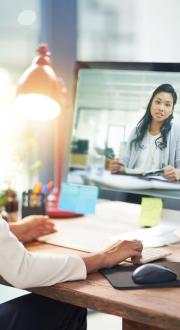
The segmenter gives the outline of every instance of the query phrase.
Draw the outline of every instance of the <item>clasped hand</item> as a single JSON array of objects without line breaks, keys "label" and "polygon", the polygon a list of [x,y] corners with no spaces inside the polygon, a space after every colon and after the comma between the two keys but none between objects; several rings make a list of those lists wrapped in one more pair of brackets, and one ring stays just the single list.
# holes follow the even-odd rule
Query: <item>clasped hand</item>
[{"label": "clasped hand", "polygon": [[116,160],[111,160],[109,166],[109,168],[112,174],[120,173],[124,173],[125,171],[125,167],[121,161],[120,159],[114,159]]},{"label": "clasped hand", "polygon": [[169,165],[163,168],[164,174],[164,175],[168,180],[172,181],[176,181],[180,180],[180,169],[177,169],[172,166]]}]

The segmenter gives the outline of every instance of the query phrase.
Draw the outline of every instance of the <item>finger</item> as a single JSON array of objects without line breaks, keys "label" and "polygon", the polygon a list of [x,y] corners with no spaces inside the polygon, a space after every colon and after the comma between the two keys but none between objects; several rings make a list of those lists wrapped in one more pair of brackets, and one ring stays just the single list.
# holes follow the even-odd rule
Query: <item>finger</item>
[{"label": "finger", "polygon": [[52,233],[56,232],[56,229],[54,228],[45,228],[39,227],[34,233],[36,237],[43,235]]},{"label": "finger", "polygon": [[115,167],[114,165],[110,168],[113,170],[116,170],[120,167],[116,165]]},{"label": "finger", "polygon": [[114,161],[111,163],[111,166],[118,165],[120,164],[120,161],[118,160]]},{"label": "finger", "polygon": [[132,240],[133,246],[134,248],[138,250],[142,250],[143,249],[143,245],[141,241],[135,240],[133,242]]},{"label": "finger", "polygon": [[131,258],[136,258],[140,259],[142,256],[142,252],[140,251],[134,250],[131,255]]},{"label": "finger", "polygon": [[40,220],[44,221],[45,220],[49,220],[49,216],[47,215],[35,215],[34,214],[33,219],[39,221],[37,220],[41,221]]},{"label": "finger", "polygon": [[175,170],[170,170],[172,169],[164,171],[165,176],[166,175],[170,175],[176,172],[173,171]]},{"label": "finger", "polygon": [[113,172],[119,172],[119,168],[115,168],[117,169],[113,169]]},{"label": "finger", "polygon": [[45,230],[54,230],[55,228],[55,226],[42,226],[44,227],[40,227],[43,228]]},{"label": "finger", "polygon": [[42,225],[41,223],[41,225],[37,227],[41,230],[54,230],[55,228],[55,226],[53,225]]},{"label": "finger", "polygon": [[166,176],[169,180],[173,180],[177,178],[176,177],[174,174],[169,174],[171,175]]},{"label": "finger", "polygon": [[142,244],[142,241],[138,239],[133,239],[132,243],[133,242]]},{"label": "finger", "polygon": [[173,170],[171,170],[167,172],[169,175],[175,175],[175,171]]},{"label": "finger", "polygon": [[131,258],[131,262],[135,265],[140,263],[140,261],[141,257],[140,257],[135,256]]},{"label": "finger", "polygon": [[51,224],[55,225],[53,221],[50,219],[43,219],[43,223],[47,224]]},{"label": "finger", "polygon": [[53,225],[53,221],[52,223],[49,219],[44,219],[40,218],[38,219],[33,219],[32,225],[35,226],[42,226],[43,227],[48,226],[52,226]]},{"label": "finger", "polygon": [[169,173],[165,174],[165,177],[168,179],[170,179],[174,177],[174,175]]},{"label": "finger", "polygon": [[114,170],[114,169],[110,171],[113,173],[118,173],[119,171],[119,169]]},{"label": "finger", "polygon": [[114,165],[110,168],[113,170],[117,170],[121,167],[118,165]]}]

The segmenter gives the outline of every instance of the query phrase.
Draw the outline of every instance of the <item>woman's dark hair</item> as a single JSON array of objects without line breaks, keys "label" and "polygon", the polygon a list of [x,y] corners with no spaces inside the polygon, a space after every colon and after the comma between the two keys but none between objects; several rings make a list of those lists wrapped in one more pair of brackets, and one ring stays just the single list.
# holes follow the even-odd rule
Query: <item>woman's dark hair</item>
[{"label": "woman's dark hair", "polygon": [[[141,143],[144,136],[147,131],[150,124],[152,120],[151,112],[150,111],[152,103],[153,100],[156,95],[161,92],[165,92],[171,94],[173,99],[173,108],[177,101],[177,95],[175,89],[169,84],[162,84],[155,89],[151,97],[147,106],[146,111],[144,115],[138,123],[136,129],[136,137],[130,142],[130,146],[131,148],[133,144],[140,147],[141,149],[142,147]],[[157,148],[158,146],[161,150],[167,147],[167,137],[169,132],[171,128],[171,122],[173,118],[173,114],[171,114],[164,122],[160,130],[161,136],[157,138],[156,142]],[[157,141],[162,138],[162,141]]]}]

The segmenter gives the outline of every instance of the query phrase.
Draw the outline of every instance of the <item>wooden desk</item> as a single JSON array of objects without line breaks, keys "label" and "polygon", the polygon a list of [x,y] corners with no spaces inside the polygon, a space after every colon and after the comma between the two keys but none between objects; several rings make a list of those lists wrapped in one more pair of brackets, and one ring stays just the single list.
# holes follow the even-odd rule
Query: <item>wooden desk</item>
[{"label": "wooden desk", "polygon": [[[173,330],[180,330],[180,316],[179,312],[180,308],[180,288],[147,289],[141,290],[115,290],[104,277],[99,273],[89,274],[86,281],[80,281],[68,282],[61,284],[57,284],[50,287],[38,288],[34,288],[30,291],[41,295],[72,304],[97,310],[97,311],[119,316],[123,317],[123,330],[156,330],[160,329]],[[78,253],[82,255],[84,253],[77,251],[40,243],[29,244],[28,249],[31,251],[36,251],[49,254],[54,253],[58,254],[70,252]],[[174,254],[169,257],[169,260],[176,261],[180,261],[180,243],[167,248]]]}]

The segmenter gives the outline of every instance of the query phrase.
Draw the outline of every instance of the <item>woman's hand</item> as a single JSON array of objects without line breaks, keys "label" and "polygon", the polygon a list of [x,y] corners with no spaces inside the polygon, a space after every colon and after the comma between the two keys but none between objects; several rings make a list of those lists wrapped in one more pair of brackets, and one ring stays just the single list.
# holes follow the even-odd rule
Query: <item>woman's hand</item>
[{"label": "woman's hand", "polygon": [[164,175],[167,179],[171,181],[175,181],[180,180],[180,169],[176,169],[173,167],[169,165],[163,168],[164,174]]},{"label": "woman's hand", "polygon": [[120,173],[124,173],[125,171],[125,167],[119,159],[114,159],[116,160],[111,160],[109,166],[109,168],[112,174]]},{"label": "woman's hand", "polygon": [[125,240],[123,241],[119,241],[113,244],[103,251],[102,251],[105,257],[105,267],[109,268],[123,261],[128,258],[132,258],[131,259],[134,264],[139,263],[142,253],[143,246],[141,242],[136,240],[134,241],[129,241]]},{"label": "woman's hand", "polygon": [[83,257],[87,270],[88,273],[94,272],[102,268],[108,267],[109,268],[127,259],[127,258],[131,258],[131,261],[135,264],[139,263],[141,257],[143,246],[141,242],[139,241],[130,241],[124,240],[126,241],[119,241],[111,245],[107,248],[99,252],[95,253],[91,253]]},{"label": "woman's hand", "polygon": [[9,223],[9,225],[10,229],[17,238],[24,243],[29,242],[36,239],[40,236],[52,233],[56,231],[54,223],[50,220],[48,216],[38,215],[32,215],[24,218],[23,221],[16,223]]}]

